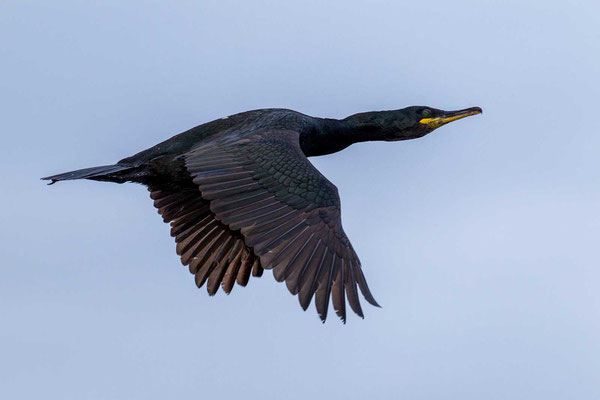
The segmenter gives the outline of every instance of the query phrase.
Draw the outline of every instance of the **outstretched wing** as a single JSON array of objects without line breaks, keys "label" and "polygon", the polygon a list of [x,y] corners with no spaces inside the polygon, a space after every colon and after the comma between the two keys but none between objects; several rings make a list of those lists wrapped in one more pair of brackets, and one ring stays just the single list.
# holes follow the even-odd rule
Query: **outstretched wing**
[{"label": "outstretched wing", "polygon": [[186,167],[200,191],[202,199],[210,201],[210,209],[216,218],[231,231],[241,233],[245,244],[258,257],[263,268],[272,269],[276,280],[285,282],[291,293],[298,295],[301,306],[306,309],[314,296],[317,310],[321,319],[325,322],[330,296],[337,315],[345,322],[346,314],[346,299],[355,313],[363,317],[357,290],[357,284],[368,303],[378,306],[369,290],[358,258],[342,228],[340,212],[340,201],[337,188],[322,175],[308,160],[300,150],[298,132],[286,130],[233,133],[202,144],[184,155]]}]

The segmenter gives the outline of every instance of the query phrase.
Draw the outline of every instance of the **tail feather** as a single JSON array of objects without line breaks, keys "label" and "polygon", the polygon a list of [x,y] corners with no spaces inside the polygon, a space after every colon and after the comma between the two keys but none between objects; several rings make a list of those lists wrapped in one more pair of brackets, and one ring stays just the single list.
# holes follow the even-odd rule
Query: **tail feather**
[{"label": "tail feather", "polygon": [[56,183],[58,181],[82,179],[101,179],[101,178],[114,173],[132,168],[130,166],[116,165],[107,165],[105,166],[101,166],[77,170],[55,175],[42,178],[40,179],[45,180],[50,180],[49,185]]}]

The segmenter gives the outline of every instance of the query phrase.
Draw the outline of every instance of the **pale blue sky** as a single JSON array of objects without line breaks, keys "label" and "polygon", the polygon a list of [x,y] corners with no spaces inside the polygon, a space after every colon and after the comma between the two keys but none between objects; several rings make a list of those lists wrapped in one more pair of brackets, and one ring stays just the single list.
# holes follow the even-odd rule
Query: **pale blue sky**
[{"label": "pale blue sky", "polygon": [[[2,138],[0,164],[2,224],[0,231],[0,397],[6,399],[163,399],[168,398],[321,399],[600,399],[600,180],[598,99],[600,95],[600,4],[596,1],[330,1],[274,2],[258,1],[4,1],[0,2],[0,107]],[[480,105],[485,114],[443,128],[422,139],[408,142],[362,144],[312,161],[340,189],[345,228],[361,258],[370,285],[382,309],[365,306],[366,320],[351,316],[345,327],[333,317],[322,326],[313,308],[303,314],[296,299],[268,273],[243,289],[209,298],[179,262],[173,241],[142,186],[75,181],[48,187],[37,178],[73,169],[112,163],[200,123],[248,109],[283,106],[316,116],[339,117],[362,111],[401,108],[413,104],[449,109]]]}]

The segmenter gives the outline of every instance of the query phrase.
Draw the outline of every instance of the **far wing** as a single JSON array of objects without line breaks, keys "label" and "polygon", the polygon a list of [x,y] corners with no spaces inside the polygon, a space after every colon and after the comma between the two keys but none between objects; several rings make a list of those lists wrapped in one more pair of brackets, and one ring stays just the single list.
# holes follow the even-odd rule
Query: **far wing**
[{"label": "far wing", "polygon": [[209,202],[203,198],[196,186],[190,179],[189,183],[156,182],[150,183],[148,188],[155,205],[165,222],[171,222],[171,235],[175,238],[177,245],[177,254],[181,256],[181,262],[189,267],[190,272],[195,276],[196,285],[201,288],[205,283],[209,294],[213,296],[221,285],[228,294],[232,290],[235,282],[242,286],[246,286],[251,274],[256,277],[261,276],[263,270],[260,265],[260,261],[244,243],[244,239],[240,233],[232,231],[225,225],[218,221],[211,211]]}]

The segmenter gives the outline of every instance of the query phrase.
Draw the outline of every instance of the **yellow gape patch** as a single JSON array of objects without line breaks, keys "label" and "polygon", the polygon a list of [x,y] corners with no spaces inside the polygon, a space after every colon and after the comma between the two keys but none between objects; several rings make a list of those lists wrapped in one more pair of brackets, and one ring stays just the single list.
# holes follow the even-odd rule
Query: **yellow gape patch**
[{"label": "yellow gape patch", "polygon": [[424,118],[419,121],[422,125],[423,124],[430,126],[432,128],[436,128],[442,125],[443,124],[441,116],[436,118]]}]

